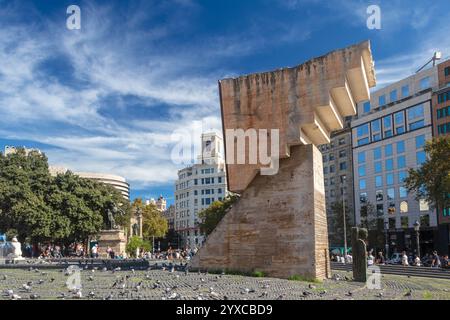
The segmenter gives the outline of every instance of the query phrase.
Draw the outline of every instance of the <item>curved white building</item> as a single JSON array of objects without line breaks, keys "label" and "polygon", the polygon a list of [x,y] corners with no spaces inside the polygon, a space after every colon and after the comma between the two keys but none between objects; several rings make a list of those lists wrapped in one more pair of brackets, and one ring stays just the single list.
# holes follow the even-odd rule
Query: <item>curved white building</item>
[{"label": "curved white building", "polygon": [[110,174],[97,173],[83,172],[73,172],[77,175],[82,178],[90,179],[98,181],[112,186],[121,192],[124,197],[129,200],[130,196],[130,188],[129,184],[124,177],[119,176]]}]

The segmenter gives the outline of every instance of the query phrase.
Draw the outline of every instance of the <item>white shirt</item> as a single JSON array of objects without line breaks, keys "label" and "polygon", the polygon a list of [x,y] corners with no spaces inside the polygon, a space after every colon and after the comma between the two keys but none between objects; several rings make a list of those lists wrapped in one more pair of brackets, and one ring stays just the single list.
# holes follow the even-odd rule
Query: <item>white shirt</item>
[{"label": "white shirt", "polygon": [[409,265],[408,261],[408,257],[405,255],[403,255],[402,258],[402,264],[405,265]]}]

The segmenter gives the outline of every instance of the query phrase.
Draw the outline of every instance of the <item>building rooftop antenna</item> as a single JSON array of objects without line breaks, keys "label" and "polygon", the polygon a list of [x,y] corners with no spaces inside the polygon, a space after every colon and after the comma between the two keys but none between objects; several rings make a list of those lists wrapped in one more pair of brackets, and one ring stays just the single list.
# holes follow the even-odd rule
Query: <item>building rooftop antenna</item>
[{"label": "building rooftop antenna", "polygon": [[424,65],[416,71],[416,73],[420,72],[422,70],[429,64],[432,62],[433,62],[433,68],[436,64],[436,61],[441,59],[442,57],[442,52],[439,51],[435,51],[432,58]]}]

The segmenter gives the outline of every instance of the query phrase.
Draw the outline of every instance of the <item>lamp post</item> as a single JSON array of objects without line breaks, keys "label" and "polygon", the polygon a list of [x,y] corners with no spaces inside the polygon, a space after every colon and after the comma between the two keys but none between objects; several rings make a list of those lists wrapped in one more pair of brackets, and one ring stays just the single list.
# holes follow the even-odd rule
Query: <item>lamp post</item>
[{"label": "lamp post", "polygon": [[417,254],[420,260],[420,238],[419,240],[420,234],[420,223],[417,219],[413,225],[416,233],[416,238]]},{"label": "lamp post", "polygon": [[344,262],[347,263],[347,242],[346,225],[346,221],[345,202],[345,196],[344,189],[346,177],[344,175],[342,178],[342,197],[343,215],[343,223],[344,241]]},{"label": "lamp post", "polygon": [[386,262],[389,258],[389,249],[388,236],[389,222],[387,221],[384,222],[385,230],[385,246],[386,258]]}]

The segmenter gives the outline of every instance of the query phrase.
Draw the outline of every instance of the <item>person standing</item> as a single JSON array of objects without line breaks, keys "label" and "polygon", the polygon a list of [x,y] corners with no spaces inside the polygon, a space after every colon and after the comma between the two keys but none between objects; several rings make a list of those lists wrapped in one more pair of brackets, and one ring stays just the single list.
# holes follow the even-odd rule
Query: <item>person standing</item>
[{"label": "person standing", "polygon": [[408,257],[409,256],[407,256],[405,251],[403,251],[402,254],[402,265],[405,266],[409,266]]},{"label": "person standing", "polygon": [[380,251],[378,254],[376,261],[376,264],[379,264],[384,265],[385,263],[385,258],[382,252]]},{"label": "person standing", "polygon": [[95,243],[91,250],[92,259],[93,258],[98,258],[98,245],[96,244]]},{"label": "person standing", "polygon": [[440,268],[441,266],[441,262],[439,257],[436,250],[435,252],[434,250],[433,254],[431,267],[436,268]]}]

